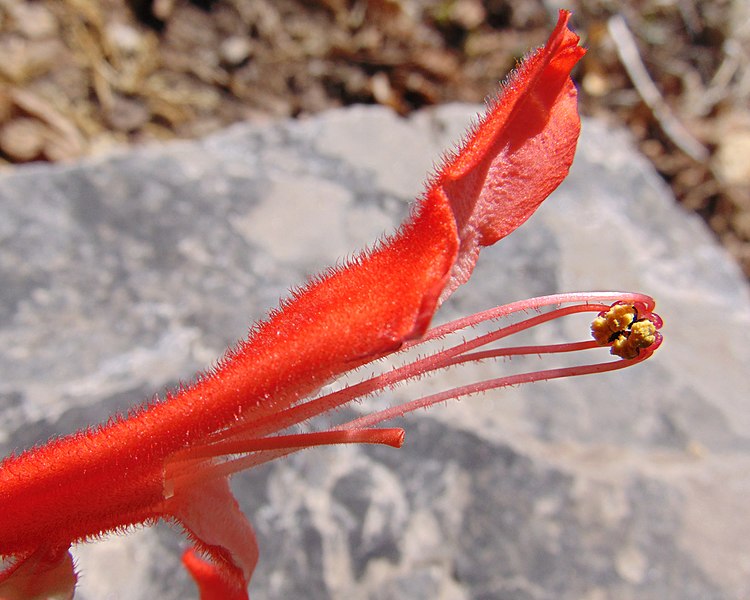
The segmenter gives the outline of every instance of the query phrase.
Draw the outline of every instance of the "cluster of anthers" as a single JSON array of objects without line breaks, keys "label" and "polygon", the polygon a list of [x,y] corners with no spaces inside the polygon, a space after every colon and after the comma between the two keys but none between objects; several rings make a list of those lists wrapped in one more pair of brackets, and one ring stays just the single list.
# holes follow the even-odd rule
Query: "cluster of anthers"
[{"label": "cluster of anthers", "polygon": [[661,328],[662,322],[659,316],[649,311],[642,305],[617,302],[611,306],[609,310],[601,312],[593,321],[591,327],[592,335],[600,346],[610,346],[611,354],[626,359],[633,359],[639,356],[640,351],[649,348],[661,340],[661,336],[657,330]]}]

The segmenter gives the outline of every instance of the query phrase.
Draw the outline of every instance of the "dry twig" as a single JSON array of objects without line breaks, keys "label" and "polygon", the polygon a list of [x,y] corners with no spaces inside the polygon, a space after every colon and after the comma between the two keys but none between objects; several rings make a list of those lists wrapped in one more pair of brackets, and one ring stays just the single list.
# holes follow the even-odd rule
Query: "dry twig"
[{"label": "dry twig", "polygon": [[633,84],[646,105],[650,108],[664,132],[675,145],[694,160],[703,164],[709,159],[709,152],[682,124],[666,102],[651,78],[641,58],[634,38],[622,16],[618,14],[609,18],[607,26],[609,33],[615,45],[618,56]]}]

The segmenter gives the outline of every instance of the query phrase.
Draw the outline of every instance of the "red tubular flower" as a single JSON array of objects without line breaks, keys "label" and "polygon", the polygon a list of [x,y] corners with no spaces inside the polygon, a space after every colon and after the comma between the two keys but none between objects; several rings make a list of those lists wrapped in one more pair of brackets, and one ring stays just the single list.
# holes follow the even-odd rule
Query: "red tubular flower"
[{"label": "red tubular flower", "polygon": [[[460,147],[429,182],[425,194],[416,202],[411,216],[396,233],[342,267],[331,270],[300,289],[222,358],[218,366],[160,402],[144,406],[130,415],[4,459],[0,471],[0,554],[16,560],[0,577],[0,598],[36,597],[66,589],[71,595],[75,580],[68,552],[69,544],[132,525],[164,519],[180,523],[206,562],[191,549],[182,559],[198,585],[202,598],[247,598],[247,584],[259,557],[252,529],[229,490],[228,475],[303,447],[338,443],[376,443],[400,446],[404,435],[401,429],[371,429],[372,424],[450,398],[516,383],[620,368],[649,356],[661,341],[651,298],[635,294],[573,294],[523,301],[429,331],[428,326],[438,305],[469,278],[481,248],[497,241],[521,225],[568,174],[581,126],[570,71],[585,52],[567,26],[570,14],[563,11],[546,45],[523,62]],[[467,361],[518,354],[579,351],[600,343],[621,348],[626,360],[530,373],[476,383],[404,404],[322,432],[276,435],[289,427],[360,396],[431,371]],[[342,374],[400,350],[484,320],[560,304],[567,304],[460,344],[332,394],[308,400],[321,386]],[[596,341],[551,346],[477,350],[517,331],[568,314],[586,311],[602,312],[595,324]],[[611,302],[623,302],[626,308],[609,309]]]}]

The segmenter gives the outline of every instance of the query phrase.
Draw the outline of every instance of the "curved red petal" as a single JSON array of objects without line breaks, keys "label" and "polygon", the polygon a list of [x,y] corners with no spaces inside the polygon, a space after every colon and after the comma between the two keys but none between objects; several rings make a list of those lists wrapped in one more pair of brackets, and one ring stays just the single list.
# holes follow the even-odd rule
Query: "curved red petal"
[{"label": "curved red petal", "polygon": [[449,282],[443,294],[443,299],[469,278],[481,247],[491,245],[514,230],[529,218],[542,202],[564,179],[573,160],[580,130],[580,120],[577,109],[577,93],[569,74],[586,51],[578,45],[579,37],[566,27],[571,13],[561,10],[559,20],[546,45],[531,55],[509,77],[499,97],[489,102],[488,110],[453,157],[446,162],[433,179],[426,196],[425,202],[448,202],[455,217],[460,241],[460,250]]}]

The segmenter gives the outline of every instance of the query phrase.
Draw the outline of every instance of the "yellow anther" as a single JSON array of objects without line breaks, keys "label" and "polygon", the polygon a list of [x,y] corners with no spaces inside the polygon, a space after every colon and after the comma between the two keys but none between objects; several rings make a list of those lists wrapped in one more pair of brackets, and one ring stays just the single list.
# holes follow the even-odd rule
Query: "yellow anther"
[{"label": "yellow anther", "polygon": [[646,348],[655,342],[656,338],[656,328],[653,322],[646,320],[641,320],[632,324],[629,339],[634,346],[638,348]]},{"label": "yellow anther", "polygon": [[629,346],[628,341],[628,337],[625,333],[620,333],[611,343],[611,354],[625,358],[632,358],[629,354],[632,350]]},{"label": "yellow anther", "polygon": [[596,318],[591,325],[592,333],[597,342],[602,345],[609,345],[614,334],[628,329],[635,319],[636,313],[635,309],[632,305],[622,304],[615,304],[603,315]]}]

